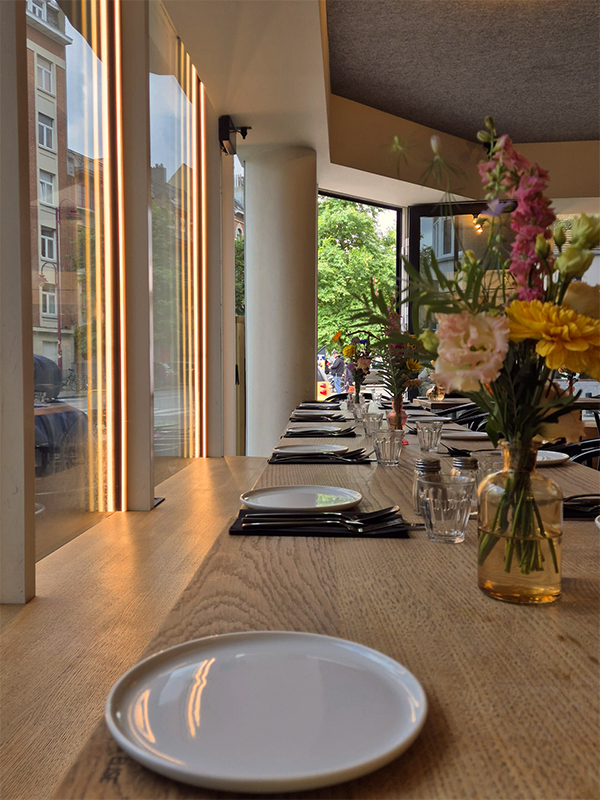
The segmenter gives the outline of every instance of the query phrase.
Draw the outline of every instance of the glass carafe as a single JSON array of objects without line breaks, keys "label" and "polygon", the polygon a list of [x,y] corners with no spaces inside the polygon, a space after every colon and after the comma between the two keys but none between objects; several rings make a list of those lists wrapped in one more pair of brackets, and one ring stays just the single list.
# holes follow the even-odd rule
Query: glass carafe
[{"label": "glass carafe", "polygon": [[480,589],[491,597],[515,603],[550,603],[560,596],[561,588],[562,492],[556,483],[536,471],[537,447],[529,442],[512,444],[503,441],[504,470],[489,476],[482,482],[479,491],[478,520],[478,584]]}]

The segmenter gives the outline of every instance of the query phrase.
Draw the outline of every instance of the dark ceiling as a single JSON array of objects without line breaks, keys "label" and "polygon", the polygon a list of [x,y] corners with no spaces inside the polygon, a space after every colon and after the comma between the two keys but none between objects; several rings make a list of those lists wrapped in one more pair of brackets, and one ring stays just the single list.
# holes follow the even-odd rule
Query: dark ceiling
[{"label": "dark ceiling", "polygon": [[474,140],[487,114],[494,116],[499,132],[508,132],[515,142],[599,140],[600,136],[600,0],[326,0],[332,93],[451,134]]}]

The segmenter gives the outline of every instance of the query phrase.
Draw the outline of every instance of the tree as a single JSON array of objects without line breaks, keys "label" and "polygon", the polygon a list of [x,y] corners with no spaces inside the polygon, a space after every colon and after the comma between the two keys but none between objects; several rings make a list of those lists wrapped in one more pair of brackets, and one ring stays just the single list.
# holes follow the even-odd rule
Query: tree
[{"label": "tree", "polygon": [[245,298],[244,247],[244,236],[236,236],[234,243],[235,275],[235,312],[236,316],[245,316]]},{"label": "tree", "polygon": [[322,347],[331,343],[333,335],[340,329],[346,338],[354,333],[352,315],[363,307],[352,295],[364,295],[373,281],[382,286],[394,286],[396,279],[396,242],[394,229],[384,233],[378,229],[377,222],[382,210],[378,208],[340,199],[320,197],[319,202],[318,237],[318,346]]}]

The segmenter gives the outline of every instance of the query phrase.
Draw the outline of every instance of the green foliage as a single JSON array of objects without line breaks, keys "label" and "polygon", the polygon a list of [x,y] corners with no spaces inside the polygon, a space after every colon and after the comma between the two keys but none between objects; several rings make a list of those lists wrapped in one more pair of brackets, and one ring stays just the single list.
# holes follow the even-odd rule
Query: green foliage
[{"label": "green foliage", "polygon": [[396,276],[395,251],[395,232],[381,233],[377,227],[380,209],[336,198],[320,198],[319,203],[318,298],[318,346],[331,345],[332,336],[339,330],[346,332],[355,332],[354,314],[362,307],[356,296],[367,293],[371,285],[394,285]]},{"label": "green foliage", "polygon": [[235,238],[234,245],[235,273],[235,312],[236,316],[245,316],[245,282],[244,237],[240,236]]}]

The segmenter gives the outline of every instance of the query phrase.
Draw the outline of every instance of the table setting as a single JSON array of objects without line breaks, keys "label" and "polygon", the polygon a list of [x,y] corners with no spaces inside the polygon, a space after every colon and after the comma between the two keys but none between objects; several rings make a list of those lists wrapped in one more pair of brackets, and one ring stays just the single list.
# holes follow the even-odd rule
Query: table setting
[{"label": "table setting", "polygon": [[[408,298],[371,285],[352,342],[357,391],[368,374],[372,353],[377,353],[391,408],[355,402],[351,425],[304,423],[286,428],[254,486],[240,492],[240,506],[140,660],[123,674],[107,697],[104,717],[55,792],[54,798],[219,798],[218,791],[264,796],[301,791],[314,800],[461,798],[598,798],[598,729],[599,573],[597,472],[539,448],[538,441],[571,436],[573,397],[556,389],[553,379],[558,368],[597,375],[598,323],[564,302],[573,276],[580,279],[591,262],[588,251],[600,243],[600,222],[583,216],[573,222],[569,247],[544,194],[548,174],[515,151],[508,136],[499,137],[490,116],[477,138],[488,145],[481,172],[490,207],[481,224],[489,227],[487,258],[465,249],[455,277],[424,261],[421,271],[406,263],[419,336],[406,331],[398,309]],[[485,431],[476,431],[427,415],[414,414],[403,398],[427,367],[441,389],[459,391],[489,414]],[[499,195],[512,198],[514,242],[508,263],[495,228]],[[483,284],[492,264],[510,282],[496,290]],[[562,346],[562,330],[579,330],[578,350]],[[329,438],[357,438],[332,451]],[[295,412],[322,413],[308,400]],[[434,161],[440,170],[439,142],[433,137]],[[293,452],[289,438],[306,438]],[[345,418],[347,403],[334,410]]]}]

